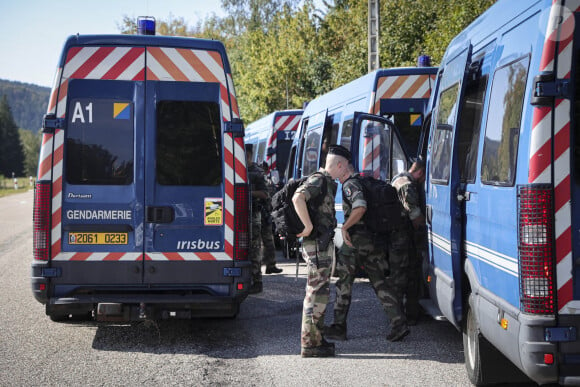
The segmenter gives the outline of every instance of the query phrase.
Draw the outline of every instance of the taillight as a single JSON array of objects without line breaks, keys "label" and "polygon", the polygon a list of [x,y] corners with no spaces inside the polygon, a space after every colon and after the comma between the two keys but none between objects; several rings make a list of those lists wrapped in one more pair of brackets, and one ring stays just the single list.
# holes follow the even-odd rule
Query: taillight
[{"label": "taillight", "polygon": [[49,259],[50,236],[50,200],[50,182],[37,182],[35,188],[34,206],[33,215],[33,251],[34,259],[46,261]]},{"label": "taillight", "polygon": [[234,188],[234,203],[235,207],[234,211],[234,232],[235,236],[234,251],[234,260],[247,260],[248,258],[250,242],[250,212],[249,189],[247,184],[236,184]]},{"label": "taillight", "polygon": [[520,307],[522,312],[537,314],[554,314],[555,304],[553,242],[554,213],[553,208],[553,191],[550,185],[518,186],[519,215],[518,213],[519,225],[518,245],[519,251],[520,297]]}]

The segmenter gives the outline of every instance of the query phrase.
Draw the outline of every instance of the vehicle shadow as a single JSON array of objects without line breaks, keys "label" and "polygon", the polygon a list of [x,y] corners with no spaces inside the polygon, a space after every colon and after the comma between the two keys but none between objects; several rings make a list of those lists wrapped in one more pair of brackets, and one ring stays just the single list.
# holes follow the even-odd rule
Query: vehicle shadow
[{"label": "vehicle shadow", "polygon": [[[300,330],[306,277],[302,275],[295,279],[293,266],[289,263],[282,275],[264,276],[264,291],[257,295],[251,295],[242,303],[240,312],[235,319],[151,320],[129,324],[93,323],[97,327],[92,346],[95,350],[151,353],[198,354],[224,359],[250,358],[279,355],[298,355],[300,351]],[[349,322],[348,340],[336,343],[337,358],[387,359],[392,358],[424,359],[445,363],[463,363],[462,335],[449,324],[426,319],[411,329],[411,333],[403,342],[389,343],[385,337],[389,330],[387,318],[368,281],[360,278],[354,286]],[[331,288],[331,301],[327,309],[326,323],[332,323],[332,305],[334,298],[334,284]]]}]

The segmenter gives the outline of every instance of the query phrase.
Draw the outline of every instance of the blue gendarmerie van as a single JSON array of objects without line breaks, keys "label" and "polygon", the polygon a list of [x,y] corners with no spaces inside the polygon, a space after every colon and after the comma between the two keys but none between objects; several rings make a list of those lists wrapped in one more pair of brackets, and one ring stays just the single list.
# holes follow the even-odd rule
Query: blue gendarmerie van
[{"label": "blue gendarmerie van", "polygon": [[46,313],[54,320],[92,316],[100,321],[129,321],[150,318],[188,318],[202,316],[235,316],[250,287],[250,265],[247,259],[249,244],[249,200],[242,123],[240,119],[228,60],[222,43],[208,40],[144,35],[76,35],[69,38],[64,45],[44,125],[34,209],[34,259],[32,265],[32,288],[35,298],[46,306]]},{"label": "blue gendarmerie van", "polygon": [[425,275],[431,300],[442,316],[463,332],[466,369],[470,379],[476,385],[511,382],[524,375],[540,384],[580,385],[580,199],[580,28],[580,1],[544,0],[499,0],[451,41],[441,61],[435,87],[428,108],[430,118],[424,155],[427,164],[426,215],[429,241]]}]

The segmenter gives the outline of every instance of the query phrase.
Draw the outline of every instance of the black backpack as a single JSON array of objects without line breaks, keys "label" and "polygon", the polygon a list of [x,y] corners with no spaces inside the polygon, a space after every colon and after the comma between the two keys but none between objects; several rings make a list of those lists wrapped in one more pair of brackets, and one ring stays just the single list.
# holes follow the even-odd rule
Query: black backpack
[{"label": "black backpack", "polygon": [[363,176],[357,175],[356,177],[362,184],[367,205],[367,209],[363,217],[363,220],[369,231],[375,234],[385,234],[403,221],[402,214],[403,209],[396,188],[386,181],[376,179],[370,176]]},{"label": "black backpack", "polygon": [[[306,176],[299,179],[290,179],[272,198],[272,217],[277,233],[282,236],[289,239],[295,239],[297,234],[304,230],[304,225],[298,216],[292,202],[292,198],[295,192],[310,176]],[[314,226],[314,231],[316,231],[316,211],[318,207],[323,201],[327,191],[327,185],[326,178],[324,178],[321,195],[307,202],[307,206],[309,214]],[[314,173],[322,174],[319,171]]]}]

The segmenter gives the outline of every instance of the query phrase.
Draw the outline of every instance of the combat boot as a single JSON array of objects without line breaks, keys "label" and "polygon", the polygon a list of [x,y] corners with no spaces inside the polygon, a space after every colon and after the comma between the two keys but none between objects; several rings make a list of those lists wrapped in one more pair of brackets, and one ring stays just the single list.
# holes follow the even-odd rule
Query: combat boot
[{"label": "combat boot", "polygon": [[277,274],[282,272],[284,270],[273,265],[266,267],[265,274]]},{"label": "combat boot", "polygon": [[312,347],[302,347],[301,352],[301,357],[305,358],[314,357],[335,357],[335,347],[334,343],[330,343],[323,339],[320,346]]},{"label": "combat boot", "polygon": [[329,326],[325,326],[324,331],[324,336],[326,339],[339,341],[343,341],[347,340],[346,333],[346,325],[338,324],[333,324]]},{"label": "combat boot", "polygon": [[254,282],[249,289],[249,294],[254,294],[261,293],[263,290],[263,283],[261,282]]},{"label": "combat boot", "polygon": [[386,336],[386,339],[391,342],[394,342],[403,340],[410,332],[410,331],[407,326],[408,325],[399,325],[391,328],[391,332]]}]

